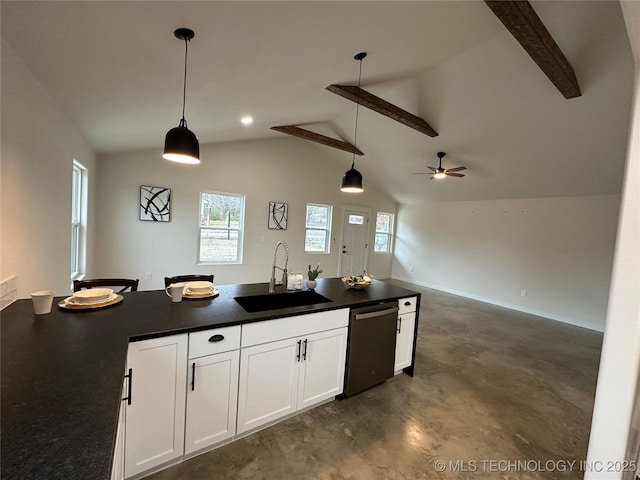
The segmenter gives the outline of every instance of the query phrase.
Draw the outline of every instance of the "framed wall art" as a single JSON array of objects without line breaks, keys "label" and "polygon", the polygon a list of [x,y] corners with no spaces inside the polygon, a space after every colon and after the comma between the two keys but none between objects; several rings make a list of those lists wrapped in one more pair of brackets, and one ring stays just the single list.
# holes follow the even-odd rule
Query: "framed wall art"
[{"label": "framed wall art", "polygon": [[288,207],[288,203],[274,202],[269,202],[268,229],[287,230]]},{"label": "framed wall art", "polygon": [[165,187],[145,186],[140,186],[139,211],[139,219],[143,221],[169,222],[171,218],[171,189]]}]

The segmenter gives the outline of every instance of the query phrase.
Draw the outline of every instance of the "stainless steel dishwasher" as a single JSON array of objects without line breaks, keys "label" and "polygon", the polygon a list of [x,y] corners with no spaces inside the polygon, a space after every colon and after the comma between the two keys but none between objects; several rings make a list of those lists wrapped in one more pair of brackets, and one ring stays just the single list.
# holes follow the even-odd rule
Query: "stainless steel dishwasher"
[{"label": "stainless steel dishwasher", "polygon": [[354,395],[378,384],[393,376],[394,372],[397,316],[398,309],[397,302],[389,302],[351,310],[349,336],[347,350],[347,359],[344,394],[346,396]]}]

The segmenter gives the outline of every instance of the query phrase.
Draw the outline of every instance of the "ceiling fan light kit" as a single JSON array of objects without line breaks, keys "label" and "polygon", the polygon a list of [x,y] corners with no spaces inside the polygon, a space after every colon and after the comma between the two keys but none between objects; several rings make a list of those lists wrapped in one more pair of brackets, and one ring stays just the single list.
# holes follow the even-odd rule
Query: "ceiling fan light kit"
[{"label": "ceiling fan light kit", "polygon": [[182,116],[178,126],[168,131],[165,137],[165,143],[163,157],[168,160],[180,163],[189,164],[199,164],[199,143],[195,134],[188,129],[186,120],[184,114],[185,110],[186,92],[187,62],[188,43],[195,35],[192,30],[185,28],[180,28],[174,31],[174,36],[179,39],[185,41],[185,57],[184,66],[183,89]]},{"label": "ceiling fan light kit", "polygon": [[[362,174],[355,169],[355,158],[356,154],[354,150],[351,168],[343,176],[341,188],[341,191],[347,193],[359,193],[363,192]],[[360,90],[362,66],[362,60],[367,56],[366,52],[361,52],[353,56],[355,60],[359,61],[359,67],[358,88]],[[356,112],[353,147],[357,151],[357,135],[358,127],[359,105],[359,101],[356,104]]]},{"label": "ceiling fan light kit", "polygon": [[429,180],[438,179],[442,179],[448,176],[455,177],[463,177],[466,175],[455,172],[466,170],[466,167],[462,166],[456,167],[450,169],[446,169],[442,167],[442,160],[446,153],[444,152],[438,152],[437,155],[439,159],[439,164],[438,168],[427,166],[427,168],[432,172],[424,172],[414,173],[414,175],[418,175],[427,173],[433,175]]}]

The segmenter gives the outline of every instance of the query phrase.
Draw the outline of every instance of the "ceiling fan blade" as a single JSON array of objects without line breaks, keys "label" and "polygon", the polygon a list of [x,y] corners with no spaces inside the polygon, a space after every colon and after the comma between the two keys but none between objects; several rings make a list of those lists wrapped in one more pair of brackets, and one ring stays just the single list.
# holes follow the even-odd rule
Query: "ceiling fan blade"
[{"label": "ceiling fan blade", "polygon": [[434,172],[438,171],[437,170],[436,168],[431,166],[427,166],[427,168]]},{"label": "ceiling fan blade", "polygon": [[456,167],[449,169],[446,170],[449,172],[454,172],[459,171],[466,170],[466,167],[462,166],[458,167]]},{"label": "ceiling fan blade", "polygon": [[459,177],[463,177],[466,175],[457,173],[452,173],[446,170],[445,175],[450,176]]},{"label": "ceiling fan blade", "polygon": [[432,180],[436,177],[431,176],[433,177],[429,177],[431,178],[428,180]]}]

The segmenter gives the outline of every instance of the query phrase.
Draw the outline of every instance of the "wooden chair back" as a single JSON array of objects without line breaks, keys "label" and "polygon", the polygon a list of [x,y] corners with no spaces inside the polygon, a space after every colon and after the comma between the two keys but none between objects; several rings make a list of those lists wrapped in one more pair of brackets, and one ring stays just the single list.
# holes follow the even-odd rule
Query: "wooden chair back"
[{"label": "wooden chair back", "polygon": [[97,287],[123,287],[116,293],[121,293],[129,289],[133,292],[137,292],[139,281],[139,279],[108,278],[107,278],[100,279],[96,279],[74,280],[73,285],[73,291],[76,292],[82,289],[85,289]]},{"label": "wooden chair back", "polygon": [[182,275],[170,277],[165,277],[164,281],[165,285],[165,288],[174,283],[188,282],[197,281],[207,281],[213,283],[214,279],[214,274],[208,275],[192,274],[190,275]]}]

